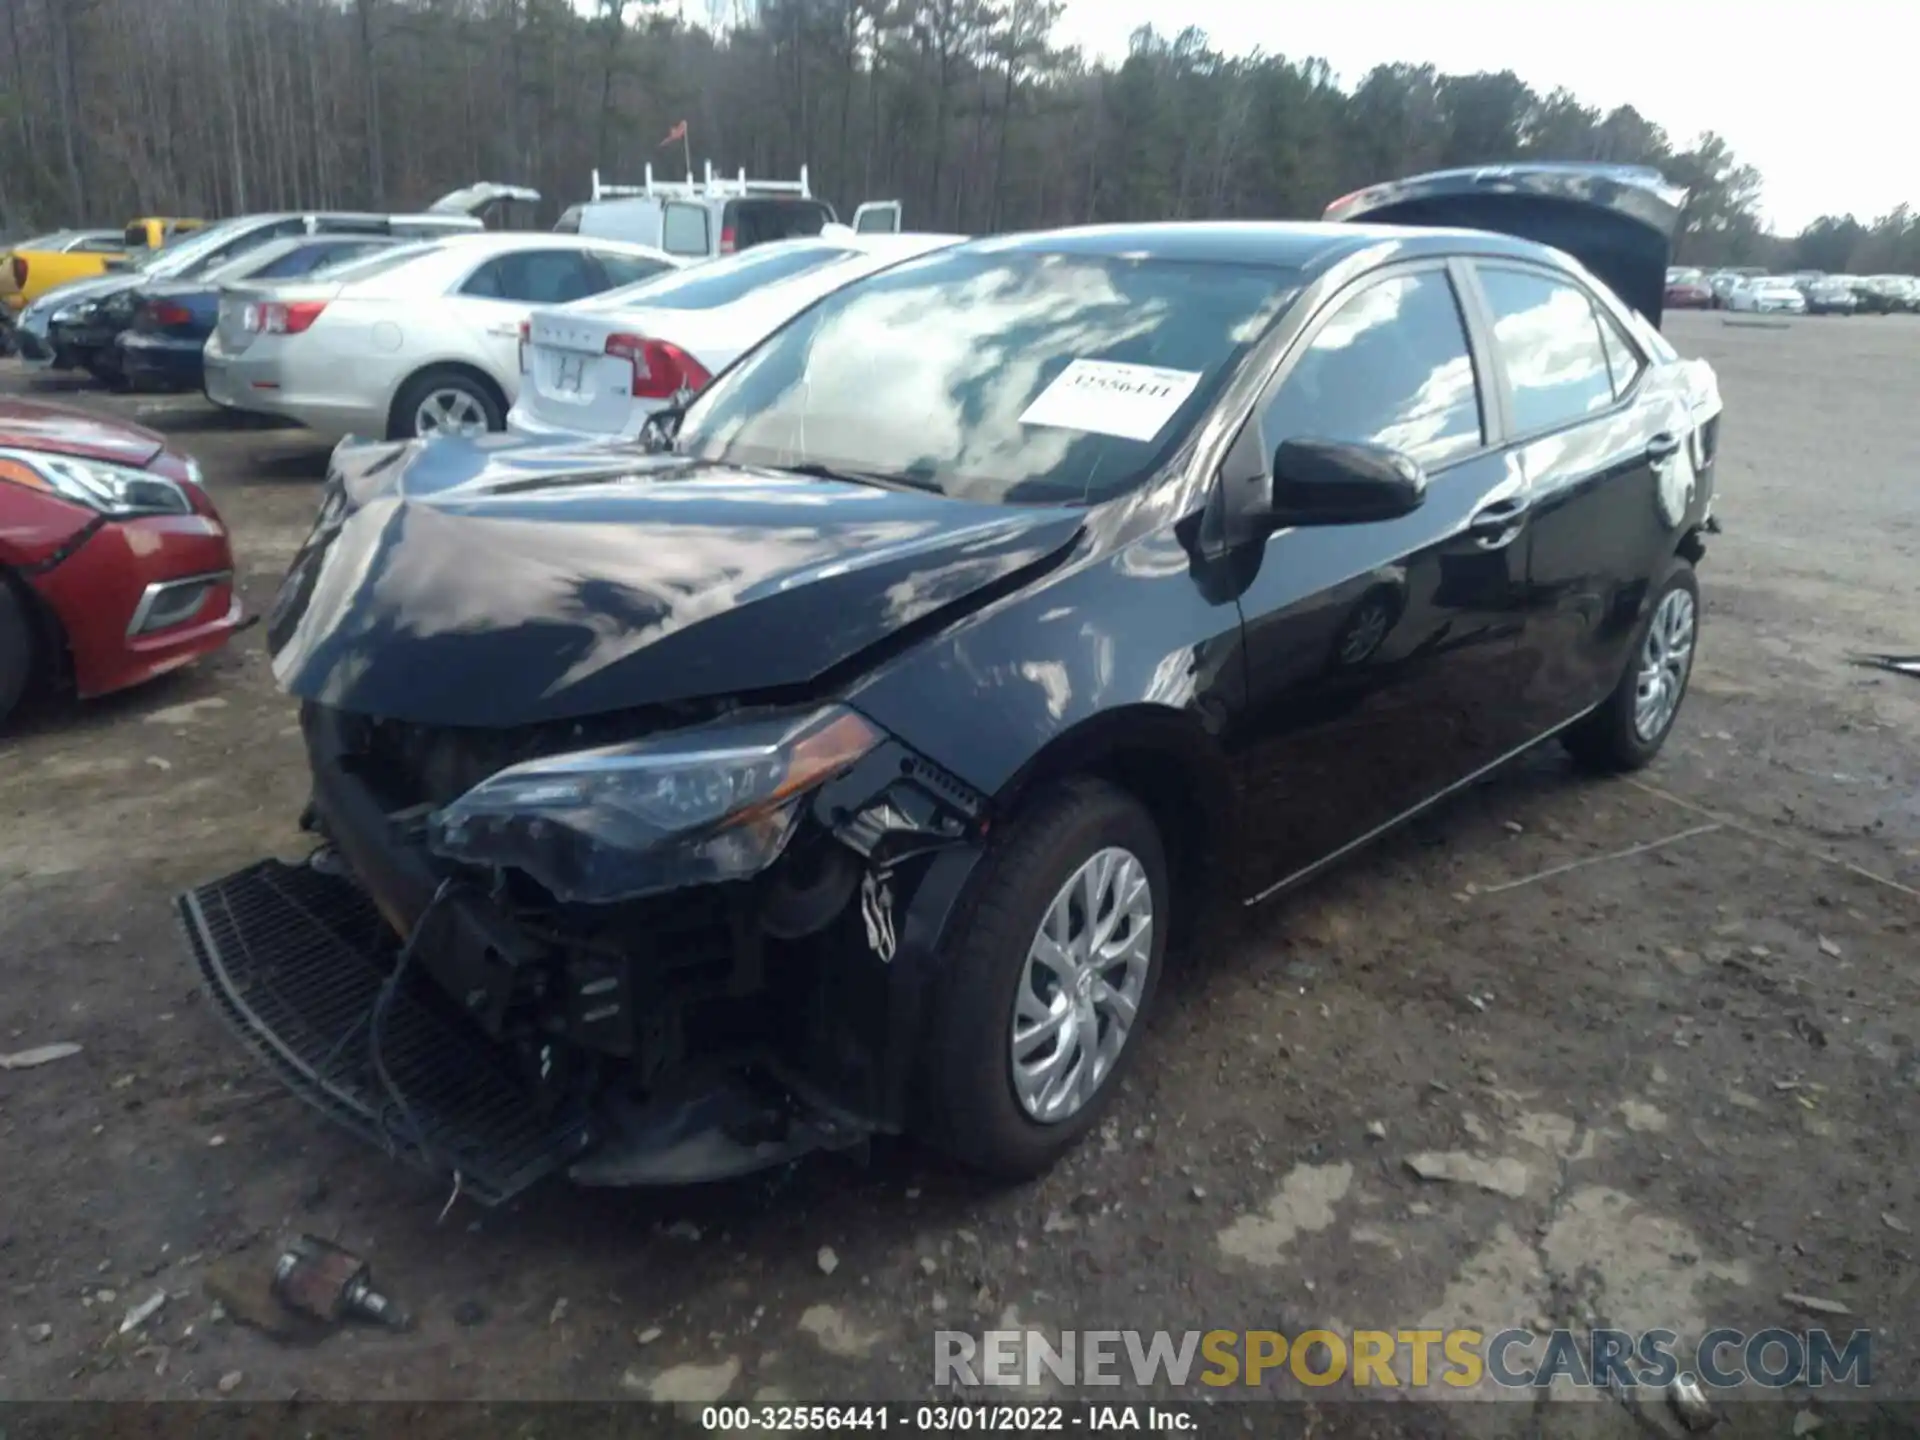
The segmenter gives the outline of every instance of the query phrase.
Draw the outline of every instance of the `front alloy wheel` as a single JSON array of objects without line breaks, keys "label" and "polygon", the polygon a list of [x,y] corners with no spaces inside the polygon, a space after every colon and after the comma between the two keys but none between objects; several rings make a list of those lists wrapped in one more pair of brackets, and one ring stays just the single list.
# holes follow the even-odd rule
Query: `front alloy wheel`
[{"label": "front alloy wheel", "polygon": [[1011,1061],[1014,1090],[1027,1116],[1046,1125],[1074,1116],[1098,1091],[1128,1041],[1143,998],[1152,958],[1153,898],[1143,865],[1130,851],[1116,847],[1101,850],[1076,870],[1054,897],[1028,948],[1024,972],[1017,988],[1012,1023]]},{"label": "front alloy wheel", "polygon": [[916,1128],[932,1141],[977,1169],[1013,1179],[1046,1170],[1096,1123],[1141,1044],[1136,1036],[1149,1012],[1167,938],[1169,890],[1163,843],[1150,812],[1131,794],[1103,781],[1080,777],[1035,795],[998,834],[969,887],[967,899],[941,942],[924,1043]]}]

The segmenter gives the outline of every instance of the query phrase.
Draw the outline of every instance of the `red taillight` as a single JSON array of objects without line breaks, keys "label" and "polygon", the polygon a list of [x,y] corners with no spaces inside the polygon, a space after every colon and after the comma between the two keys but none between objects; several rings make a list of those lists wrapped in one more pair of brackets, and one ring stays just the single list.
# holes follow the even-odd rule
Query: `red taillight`
[{"label": "red taillight", "polygon": [[14,255],[11,261],[11,267],[16,287],[24,288],[29,268],[27,260],[19,255]]},{"label": "red taillight", "polygon": [[635,398],[669,400],[682,391],[698,391],[712,379],[711,375],[694,357],[672,343],[629,334],[613,334],[606,339],[604,353],[610,356],[626,359],[632,367],[631,395]]},{"label": "red taillight", "polygon": [[192,323],[193,315],[187,308],[171,301],[157,301],[149,304],[148,308],[154,322],[159,325],[168,326],[186,325]]},{"label": "red taillight", "polygon": [[724,255],[736,253],[736,232],[732,226],[724,226],[721,232],[719,246],[719,253]]},{"label": "red taillight", "polygon": [[518,329],[518,371],[524,375],[528,373],[528,351],[530,343],[530,320],[521,320]]},{"label": "red taillight", "polygon": [[327,302],[321,301],[297,301],[293,302],[269,302],[262,304],[248,304],[243,313],[243,327],[249,331],[268,334],[297,334],[306,331],[324,310]]}]

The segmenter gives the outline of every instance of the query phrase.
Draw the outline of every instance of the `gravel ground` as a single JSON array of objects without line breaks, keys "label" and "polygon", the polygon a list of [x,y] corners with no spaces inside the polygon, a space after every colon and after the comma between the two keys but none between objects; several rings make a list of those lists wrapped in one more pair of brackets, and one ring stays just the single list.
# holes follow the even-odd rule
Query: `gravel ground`
[{"label": "gravel ground", "polygon": [[[1106,1131],[1040,1183],[994,1190],[904,1143],[881,1148],[866,1169],[834,1157],[751,1182],[654,1195],[543,1188],[502,1212],[477,1211],[343,1136],[283,1092],[242,1053],[201,1002],[166,908],[171,893],[268,852],[297,857],[304,770],[291,708],[273,687],[256,630],[221,657],[141,691],[82,707],[40,706],[0,740],[0,1050],[76,1040],[79,1057],[0,1077],[0,1395],[17,1398],[917,1398],[931,1393],[933,1331],[990,1327],[1212,1329],[1443,1325],[1805,1326],[1784,1291],[1840,1302],[1874,1335],[1874,1393],[1918,1396],[1920,1120],[1920,788],[1914,754],[1920,683],[1846,663],[1853,649],[1919,651],[1920,322],[1894,316],[1747,326],[1692,313],[1672,318],[1675,343],[1716,363],[1727,400],[1719,537],[1701,571],[1708,615],[1692,699],[1661,762],[1635,781],[1587,781],[1547,749],[1241,927],[1228,946],[1179,975]],[[125,397],[26,376],[8,361],[0,386],[68,391],[78,404],[155,423],[201,459],[238,540],[246,601],[262,611],[308,520],[326,450],[302,432],[237,429],[194,399]],[[303,1229],[357,1248],[420,1320],[408,1335],[348,1329],[317,1344],[285,1345],[214,1313],[204,1287],[216,1266],[262,1274],[275,1240]],[[1591,1434],[1672,1426],[1657,1405],[1581,1406]],[[1709,833],[1506,890],[1502,883],[1712,824]],[[1474,1431],[1539,1426],[1531,1404],[1472,1411]],[[135,1336],[115,1335],[126,1308],[162,1289],[171,1299]],[[1461,1179],[1422,1182],[1406,1163],[1415,1154],[1452,1156]]]}]

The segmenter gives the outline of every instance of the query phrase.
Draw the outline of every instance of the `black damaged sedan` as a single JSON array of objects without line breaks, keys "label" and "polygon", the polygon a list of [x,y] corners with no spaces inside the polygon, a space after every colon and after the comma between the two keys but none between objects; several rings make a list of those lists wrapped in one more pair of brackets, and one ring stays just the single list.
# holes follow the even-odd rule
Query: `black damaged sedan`
[{"label": "black damaged sedan", "polygon": [[561,1169],[583,1184],[661,1184],[720,1178],[904,1130],[997,1174],[1043,1169],[1092,1126],[1139,1047],[1167,955],[1214,904],[1265,900],[1547,736],[1605,770],[1645,765],[1675,724],[1693,663],[1720,404],[1711,370],[1678,357],[1657,331],[1669,234],[1683,197],[1648,171],[1535,165],[1430,175],[1346,196],[1322,223],[1186,224],[1077,229],[973,241],[881,272],[803,311],[663,422],[647,451],[492,440],[343,446],[267,629],[276,676],[301,705],[318,847],[302,866],[264,861],[179,898],[208,991],[242,1036],[301,1094],[390,1151],[494,1203]]}]

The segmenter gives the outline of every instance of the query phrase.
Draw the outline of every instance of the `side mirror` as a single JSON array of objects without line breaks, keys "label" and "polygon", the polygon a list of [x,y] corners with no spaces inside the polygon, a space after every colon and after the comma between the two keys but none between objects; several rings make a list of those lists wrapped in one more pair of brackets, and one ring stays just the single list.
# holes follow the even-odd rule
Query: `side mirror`
[{"label": "side mirror", "polygon": [[1342,525],[1390,520],[1410,513],[1424,502],[1427,481],[1420,464],[1402,452],[1385,446],[1319,439],[1287,439],[1276,449],[1272,471],[1271,521],[1278,526]]}]

